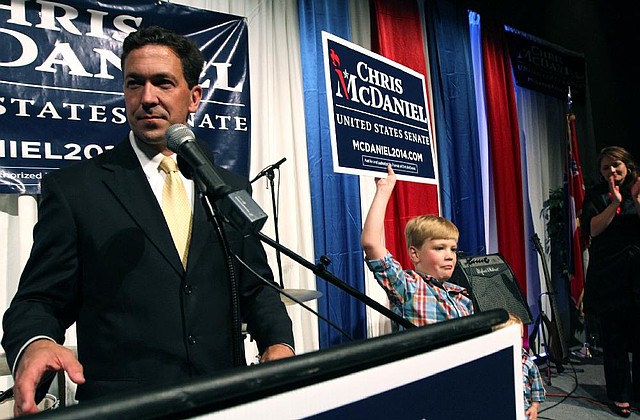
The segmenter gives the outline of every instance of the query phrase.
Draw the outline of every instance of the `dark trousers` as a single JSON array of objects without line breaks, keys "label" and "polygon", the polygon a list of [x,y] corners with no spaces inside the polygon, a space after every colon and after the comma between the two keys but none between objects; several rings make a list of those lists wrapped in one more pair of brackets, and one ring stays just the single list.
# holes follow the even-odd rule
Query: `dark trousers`
[{"label": "dark trousers", "polygon": [[[601,339],[603,355],[603,360],[607,394],[610,400],[619,402],[640,401],[640,314],[624,316],[608,313],[599,315],[601,330]],[[629,353],[631,353],[631,363],[629,359]]]}]

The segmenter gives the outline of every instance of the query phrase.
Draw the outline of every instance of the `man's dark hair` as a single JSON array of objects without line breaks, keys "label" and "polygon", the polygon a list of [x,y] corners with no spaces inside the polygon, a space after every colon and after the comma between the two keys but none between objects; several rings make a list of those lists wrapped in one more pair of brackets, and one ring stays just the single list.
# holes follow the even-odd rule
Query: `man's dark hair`
[{"label": "man's dark hair", "polygon": [[124,41],[121,57],[121,64],[123,71],[126,58],[130,52],[148,45],[155,45],[166,46],[173,50],[181,60],[183,73],[188,85],[190,89],[198,84],[199,78],[204,62],[204,58],[201,52],[195,43],[187,37],[158,26],[149,26],[138,30],[129,34]]}]

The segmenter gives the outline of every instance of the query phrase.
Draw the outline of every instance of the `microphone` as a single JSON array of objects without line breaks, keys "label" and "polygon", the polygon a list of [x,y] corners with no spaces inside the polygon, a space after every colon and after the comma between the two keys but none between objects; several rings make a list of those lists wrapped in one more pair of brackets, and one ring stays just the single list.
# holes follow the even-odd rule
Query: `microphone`
[{"label": "microphone", "polygon": [[239,188],[233,188],[225,182],[216,170],[209,155],[196,140],[194,133],[185,124],[174,124],[167,129],[166,138],[168,148],[179,155],[190,167],[191,171],[181,171],[189,178],[193,177],[199,189],[216,203],[218,208],[231,224],[243,234],[256,233],[264,226],[267,216],[246,190]]},{"label": "microphone", "polygon": [[278,167],[286,161],[286,157],[283,157],[282,159],[277,162],[273,164],[269,165],[259,172],[250,182],[251,183],[255,182],[257,180],[263,176],[267,175],[270,172],[274,170],[280,168]]},{"label": "microphone", "polygon": [[[194,133],[186,125],[180,124],[175,124],[170,126],[166,133],[167,146],[171,150],[183,158],[189,165],[201,183],[202,192],[213,196],[214,201],[232,192],[232,188],[223,181],[213,167],[212,160],[207,154],[196,140]],[[187,172],[183,173],[187,176]]]}]

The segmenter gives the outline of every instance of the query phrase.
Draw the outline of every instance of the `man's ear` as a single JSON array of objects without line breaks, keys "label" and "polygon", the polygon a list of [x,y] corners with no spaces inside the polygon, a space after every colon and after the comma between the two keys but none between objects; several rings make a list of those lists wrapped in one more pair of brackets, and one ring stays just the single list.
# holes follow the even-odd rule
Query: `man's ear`
[{"label": "man's ear", "polygon": [[201,86],[199,85],[195,85],[191,90],[191,99],[189,107],[189,112],[192,113],[196,112],[202,99],[203,95],[203,90]]}]

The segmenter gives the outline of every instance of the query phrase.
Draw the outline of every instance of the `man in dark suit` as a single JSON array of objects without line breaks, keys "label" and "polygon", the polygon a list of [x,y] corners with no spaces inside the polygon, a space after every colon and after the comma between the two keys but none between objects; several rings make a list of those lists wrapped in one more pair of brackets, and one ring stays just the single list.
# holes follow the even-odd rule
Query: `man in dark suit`
[{"label": "man in dark suit", "polygon": [[[229,283],[229,272],[236,272],[240,313],[261,354],[261,362],[293,356],[293,338],[291,322],[277,292],[243,267],[228,268],[234,261],[225,255],[219,237],[195,197],[194,183],[182,177],[194,213],[185,269],[162,211],[162,187],[165,175],[157,166],[164,156],[175,157],[166,144],[165,132],[172,124],[185,124],[190,113],[197,111],[203,89],[197,84],[204,60],[198,48],[184,37],[153,26],[128,35],[123,46],[122,62],[126,110],[131,132],[122,143],[92,159],[51,173],[42,180],[42,196],[31,255],[22,275],[17,293],[3,319],[4,335],[2,341],[14,377],[15,415],[37,412],[34,398],[36,387],[46,372],[64,370],[78,386],[76,396],[81,401],[119,392],[129,392],[209,374],[238,365],[237,332]],[[265,279],[274,282],[261,242],[224,225],[230,249]],[[62,346],[66,329],[75,322],[77,330],[77,355]],[[231,187],[249,188],[248,181],[217,166],[218,172]]]}]

